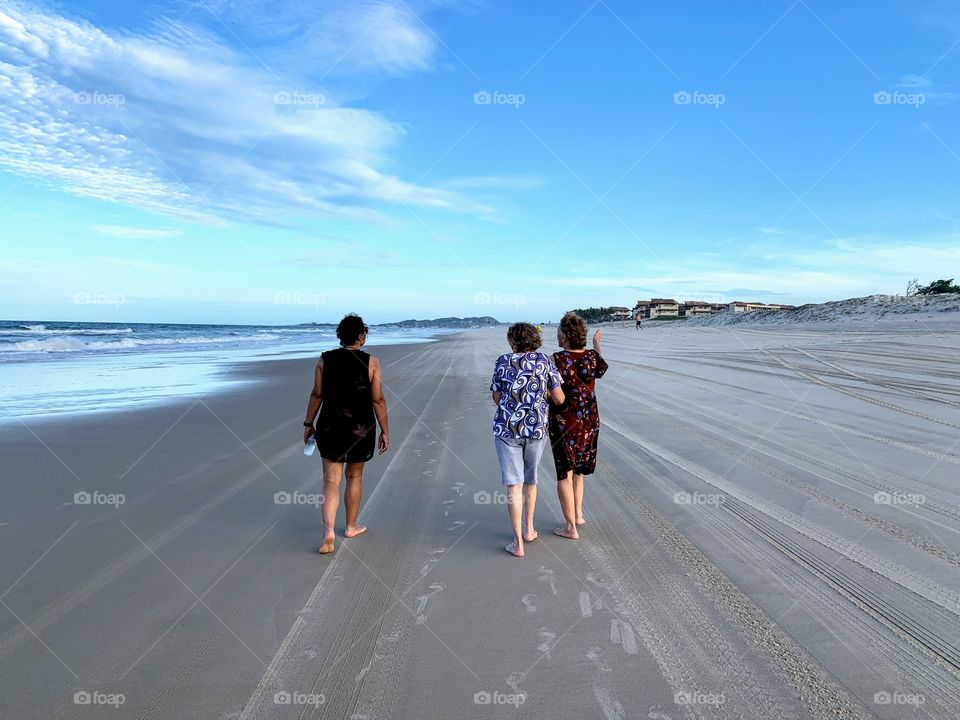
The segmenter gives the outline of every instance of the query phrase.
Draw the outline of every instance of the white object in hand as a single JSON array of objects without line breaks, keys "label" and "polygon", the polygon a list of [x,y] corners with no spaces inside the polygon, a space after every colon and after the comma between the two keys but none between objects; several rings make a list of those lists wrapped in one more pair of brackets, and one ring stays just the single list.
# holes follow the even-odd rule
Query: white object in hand
[{"label": "white object in hand", "polygon": [[312,456],[315,452],[317,448],[315,437],[311,436],[304,447],[303,454],[306,456]]}]

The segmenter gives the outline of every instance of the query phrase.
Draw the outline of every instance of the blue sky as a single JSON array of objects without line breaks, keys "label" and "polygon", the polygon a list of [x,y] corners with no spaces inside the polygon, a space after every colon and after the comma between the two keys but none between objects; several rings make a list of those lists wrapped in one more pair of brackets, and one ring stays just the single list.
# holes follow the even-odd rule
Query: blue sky
[{"label": "blue sky", "polygon": [[118,321],[289,323],[332,320],[353,309],[375,322],[414,317],[491,314],[503,320],[551,318],[576,305],[629,305],[646,296],[801,303],[904,290],[908,280],[960,276],[960,8],[950,2],[785,0],[518,3],[441,0],[354,0],[304,1],[221,0],[144,3],[0,0],[0,304],[4,318]]}]

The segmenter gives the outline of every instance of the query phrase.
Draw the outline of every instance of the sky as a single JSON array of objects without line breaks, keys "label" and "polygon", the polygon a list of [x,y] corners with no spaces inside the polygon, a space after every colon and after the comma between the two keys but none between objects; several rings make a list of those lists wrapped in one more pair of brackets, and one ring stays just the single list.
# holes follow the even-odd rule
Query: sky
[{"label": "sky", "polygon": [[553,3],[465,0],[177,0],[158,2],[0,0],[0,315],[3,319],[280,324],[333,321],[353,310],[372,322],[457,315],[545,321],[575,307],[621,305],[647,297],[798,304],[904,291],[909,280],[960,276],[960,6],[942,0],[648,0],[563,0]]}]

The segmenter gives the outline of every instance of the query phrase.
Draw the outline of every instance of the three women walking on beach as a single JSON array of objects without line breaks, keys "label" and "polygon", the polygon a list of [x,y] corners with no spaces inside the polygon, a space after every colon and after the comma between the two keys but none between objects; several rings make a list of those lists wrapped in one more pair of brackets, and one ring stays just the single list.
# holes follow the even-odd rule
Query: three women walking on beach
[{"label": "three women walking on beach", "polygon": [[[378,359],[362,350],[367,338],[368,328],[358,315],[347,315],[339,324],[336,331],[341,347],[322,354],[316,366],[313,388],[309,398],[304,425],[304,444],[314,435],[323,463],[323,539],[319,549],[320,554],[333,553],[335,545],[334,527],[339,501],[340,483],[345,472],[346,478],[344,497],[346,520],[344,537],[350,538],[367,531],[357,521],[361,501],[364,464],[372,458],[377,447],[382,455],[389,448],[389,430],[387,409],[382,389],[381,367]],[[379,440],[375,436],[377,424],[380,428]]]},{"label": "three women walking on beach", "polygon": [[[594,382],[609,369],[600,349],[601,332],[593,334],[593,350],[586,350],[587,327],[582,318],[569,312],[561,320],[557,332],[558,351],[552,357],[540,352],[542,340],[539,328],[527,323],[517,323],[509,327],[506,337],[512,351],[497,358],[490,389],[496,409],[493,421],[494,443],[501,470],[501,482],[507,489],[507,505],[514,540],[504,548],[517,558],[525,555],[524,544],[538,539],[534,523],[539,464],[548,443],[551,447],[558,480],[557,490],[565,525],[554,530],[559,537],[578,539],[578,526],[584,525],[583,505],[584,476],[595,471],[599,422]],[[376,452],[385,453],[389,446],[389,428],[379,360],[362,350],[369,330],[359,315],[346,315],[336,329],[341,348],[323,353],[316,365],[313,388],[308,401],[303,437],[305,445],[313,436],[323,461],[323,539],[318,552],[325,554],[334,552],[336,536],[334,531],[342,478],[346,476],[344,499],[346,519],[344,538],[356,537],[367,529],[358,524],[364,465]]]},{"label": "three women walking on beach", "polygon": [[517,558],[524,556],[524,542],[531,542],[538,537],[533,522],[537,491],[538,467],[546,442],[550,441],[558,478],[558,494],[566,525],[555,530],[555,535],[578,540],[577,526],[583,524],[583,476],[595,471],[599,423],[594,381],[605,373],[608,367],[600,352],[600,331],[594,334],[592,352],[585,349],[587,328],[582,318],[573,313],[566,313],[558,327],[557,340],[562,350],[549,357],[538,351],[542,343],[539,329],[527,323],[516,323],[509,328],[507,336],[512,352],[500,356],[497,360],[491,385],[492,398],[497,407],[493,424],[494,442],[501,469],[501,481],[508,489],[507,505],[514,539],[505,549]]}]

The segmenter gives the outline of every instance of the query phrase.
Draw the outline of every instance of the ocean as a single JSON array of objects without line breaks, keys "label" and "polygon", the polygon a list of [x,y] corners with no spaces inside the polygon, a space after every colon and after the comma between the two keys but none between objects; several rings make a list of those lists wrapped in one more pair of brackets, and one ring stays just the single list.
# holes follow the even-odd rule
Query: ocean
[{"label": "ocean", "polygon": [[[315,356],[338,345],[333,325],[267,326],[190,324],[99,323],[40,321],[0,321],[0,422],[77,413],[107,411],[204,393],[243,385],[242,381],[228,379],[226,370],[240,362]],[[368,346],[421,342],[454,330],[371,327]]]}]

